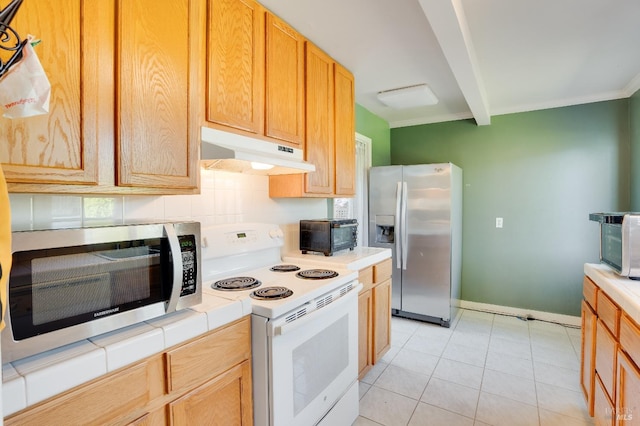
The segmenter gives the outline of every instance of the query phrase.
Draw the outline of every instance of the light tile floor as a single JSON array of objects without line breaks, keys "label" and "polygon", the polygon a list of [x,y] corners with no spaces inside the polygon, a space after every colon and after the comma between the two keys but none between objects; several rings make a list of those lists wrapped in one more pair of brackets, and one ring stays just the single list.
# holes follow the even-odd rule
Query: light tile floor
[{"label": "light tile floor", "polygon": [[394,317],[392,319],[392,341],[390,350],[360,383],[360,415],[355,426],[380,425],[430,425],[437,426],[480,425],[512,426],[523,425],[555,426],[592,425],[580,388],[580,329],[541,321],[527,321],[512,317],[467,310],[461,310],[450,328]]}]

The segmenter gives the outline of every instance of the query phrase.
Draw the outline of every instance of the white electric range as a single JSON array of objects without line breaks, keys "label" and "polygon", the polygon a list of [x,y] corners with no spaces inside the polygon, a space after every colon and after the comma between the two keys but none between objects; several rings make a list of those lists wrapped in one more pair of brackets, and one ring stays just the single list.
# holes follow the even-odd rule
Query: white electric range
[{"label": "white electric range", "polygon": [[259,425],[351,425],[358,415],[357,356],[358,326],[357,297],[360,287],[356,272],[344,269],[327,268],[321,264],[305,261],[292,263],[281,261],[280,250],[283,244],[283,234],[276,224],[239,223],[201,228],[203,292],[231,300],[250,300],[252,308],[252,358],[254,410],[254,424]]}]

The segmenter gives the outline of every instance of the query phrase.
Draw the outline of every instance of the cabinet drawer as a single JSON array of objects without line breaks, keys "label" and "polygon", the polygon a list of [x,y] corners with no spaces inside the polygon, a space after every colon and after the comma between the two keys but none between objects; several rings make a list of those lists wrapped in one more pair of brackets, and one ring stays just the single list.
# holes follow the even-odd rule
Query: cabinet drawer
[{"label": "cabinet drawer", "polygon": [[596,284],[587,277],[585,276],[583,280],[583,297],[595,311],[597,308],[597,296],[598,288]]},{"label": "cabinet drawer", "polygon": [[637,365],[640,365],[640,327],[631,319],[624,315],[623,314],[620,323],[620,345],[621,347]]},{"label": "cabinet drawer", "polygon": [[250,359],[250,317],[245,317],[221,329],[216,330],[176,349],[167,351],[167,386],[169,392],[195,386],[223,372],[246,359]]},{"label": "cabinet drawer", "polygon": [[113,424],[143,408],[154,398],[162,395],[163,387],[163,379],[160,368],[155,368],[161,365],[161,357],[156,358],[127,368],[67,393],[60,397],[54,398],[21,414],[5,419],[4,425],[58,425],[79,424],[90,425]]},{"label": "cabinet drawer", "polygon": [[598,319],[596,327],[596,358],[595,362],[596,372],[600,378],[605,389],[610,399],[615,400],[616,363],[617,349],[618,344],[615,338],[604,324],[601,319]]},{"label": "cabinet drawer", "polygon": [[363,292],[371,288],[373,284],[374,280],[373,279],[373,267],[371,266],[366,268],[359,270],[358,274],[358,278],[359,282],[363,284],[363,289],[360,291]]},{"label": "cabinet drawer", "polygon": [[380,283],[384,281],[392,276],[392,259],[390,258],[373,266],[373,283]]},{"label": "cabinet drawer", "polygon": [[597,294],[597,308],[596,310],[599,317],[609,329],[616,338],[619,336],[620,310],[614,302],[609,299],[604,292],[600,291]]}]

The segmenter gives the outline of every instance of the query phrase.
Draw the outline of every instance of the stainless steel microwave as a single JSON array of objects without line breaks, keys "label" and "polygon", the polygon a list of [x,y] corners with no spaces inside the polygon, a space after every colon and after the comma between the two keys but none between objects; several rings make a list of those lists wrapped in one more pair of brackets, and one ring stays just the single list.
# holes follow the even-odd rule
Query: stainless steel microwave
[{"label": "stainless steel microwave", "polygon": [[16,232],[12,234],[13,263],[8,284],[8,308],[5,315],[7,327],[2,334],[2,362],[12,361],[195,305],[202,302],[200,266],[200,224],[196,222],[109,226],[103,227]]},{"label": "stainless steel microwave", "polygon": [[640,213],[593,213],[589,215],[590,220],[595,221],[600,223],[600,259],[601,263],[607,264],[620,275],[632,278],[640,278]]},{"label": "stainless steel microwave", "polygon": [[316,220],[300,220],[300,231],[299,248],[304,255],[309,251],[322,253],[326,256],[330,256],[337,251],[348,249],[353,250],[357,243],[357,219],[318,219]]}]

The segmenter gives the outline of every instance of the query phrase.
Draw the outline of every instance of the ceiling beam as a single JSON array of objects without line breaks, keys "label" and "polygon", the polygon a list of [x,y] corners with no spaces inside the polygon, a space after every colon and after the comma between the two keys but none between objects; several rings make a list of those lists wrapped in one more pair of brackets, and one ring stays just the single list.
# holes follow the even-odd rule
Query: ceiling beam
[{"label": "ceiling beam", "polygon": [[478,125],[489,125],[491,120],[486,92],[483,84],[469,30],[462,5],[461,0],[418,0],[428,20],[461,91]]}]

